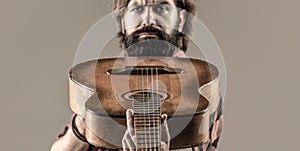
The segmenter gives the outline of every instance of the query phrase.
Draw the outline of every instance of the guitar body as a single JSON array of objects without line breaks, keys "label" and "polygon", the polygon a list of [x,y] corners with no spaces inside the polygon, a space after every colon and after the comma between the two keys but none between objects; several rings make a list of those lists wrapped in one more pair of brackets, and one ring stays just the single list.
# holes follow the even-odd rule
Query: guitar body
[{"label": "guitar body", "polygon": [[[93,145],[111,149],[115,149],[122,148],[122,139],[126,130],[126,109],[133,109],[137,115],[143,115],[148,118],[156,113],[160,115],[164,113],[168,115],[168,126],[171,137],[170,149],[174,149],[185,148],[202,144],[207,142],[209,138],[209,115],[216,110],[219,102],[218,81],[218,72],[216,67],[204,61],[194,59],[161,57],[145,58],[139,57],[137,58],[121,58],[103,59],[86,62],[77,65],[70,70],[70,107],[75,113],[85,117],[87,126],[86,131],[87,140]],[[144,119],[144,122],[149,122],[149,124],[139,125],[135,123],[136,126],[143,126],[150,129],[151,124],[148,119]],[[150,104],[156,104],[156,106],[152,106],[147,110],[143,109]],[[138,113],[142,108],[144,112]],[[146,101],[146,97],[151,98]]]}]

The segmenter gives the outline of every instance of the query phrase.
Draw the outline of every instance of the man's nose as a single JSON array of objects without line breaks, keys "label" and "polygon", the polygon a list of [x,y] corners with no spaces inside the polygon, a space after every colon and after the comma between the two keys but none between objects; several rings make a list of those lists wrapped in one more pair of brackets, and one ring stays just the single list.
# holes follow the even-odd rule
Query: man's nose
[{"label": "man's nose", "polygon": [[145,9],[145,10],[142,15],[142,25],[145,26],[151,26],[156,25],[155,15],[153,11],[150,6],[146,6]]}]

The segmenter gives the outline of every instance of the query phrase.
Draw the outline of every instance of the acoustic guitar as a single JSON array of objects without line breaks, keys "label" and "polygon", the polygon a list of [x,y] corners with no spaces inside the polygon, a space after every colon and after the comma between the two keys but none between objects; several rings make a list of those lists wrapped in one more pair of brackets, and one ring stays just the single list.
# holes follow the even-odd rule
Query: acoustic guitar
[{"label": "acoustic guitar", "polygon": [[209,115],[216,111],[220,99],[219,90],[219,81],[217,68],[213,65],[201,60],[186,58],[154,57],[129,57],[127,58],[111,58],[95,60],[84,62],[74,66],[70,71],[69,81],[70,95],[70,107],[75,113],[85,117],[86,127],[86,139],[93,145],[110,149],[118,149],[122,148],[122,139],[126,130],[126,109],[133,109],[134,113],[134,127],[137,140],[137,148],[140,150],[159,150],[161,141],[161,120],[160,116],[164,113],[168,115],[168,126],[171,138],[170,143],[170,149],[186,148],[203,144],[209,140]]}]

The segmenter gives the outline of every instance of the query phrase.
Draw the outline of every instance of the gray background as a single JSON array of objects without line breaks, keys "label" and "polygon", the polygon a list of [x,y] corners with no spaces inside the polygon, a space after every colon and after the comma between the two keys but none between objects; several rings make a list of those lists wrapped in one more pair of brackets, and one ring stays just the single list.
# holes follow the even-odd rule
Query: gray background
[{"label": "gray background", "polygon": [[[198,18],[204,22],[215,37],[221,47],[227,68],[228,81],[225,103],[225,128],[220,145],[220,151],[287,150],[297,150],[300,123],[297,117],[299,113],[299,76],[300,72],[298,67],[300,30],[300,1],[293,0],[198,0]],[[48,150],[51,144],[64,125],[69,123],[71,112],[68,105],[68,71],[72,64],[76,49],[85,32],[99,19],[111,11],[111,0],[0,0],[0,33],[1,101],[0,109],[1,121],[0,135],[1,150],[26,150],[31,151]]]}]

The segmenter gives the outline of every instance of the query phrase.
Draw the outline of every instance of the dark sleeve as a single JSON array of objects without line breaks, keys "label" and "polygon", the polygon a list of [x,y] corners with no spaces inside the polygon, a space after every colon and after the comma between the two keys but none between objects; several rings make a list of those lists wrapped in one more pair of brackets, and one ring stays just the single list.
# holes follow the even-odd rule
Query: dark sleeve
[{"label": "dark sleeve", "polygon": [[214,121],[210,128],[210,141],[207,148],[207,151],[216,151],[217,149],[218,143],[220,139],[221,134],[223,129],[223,124],[224,120],[223,115],[223,101],[221,98],[218,106],[218,110],[217,108],[215,115],[213,115],[214,117],[213,116]]},{"label": "dark sleeve", "polygon": [[203,145],[199,146],[193,148],[194,151],[217,151],[218,141],[219,143],[220,138],[223,128],[223,120],[224,122],[223,113],[223,101],[221,98],[218,107],[218,109],[214,113],[210,115],[210,127],[209,132],[210,130],[209,142]]}]

